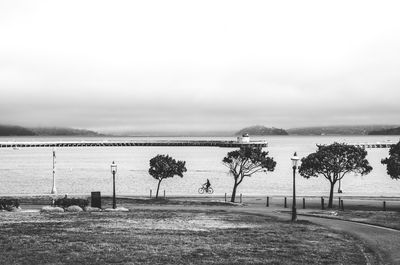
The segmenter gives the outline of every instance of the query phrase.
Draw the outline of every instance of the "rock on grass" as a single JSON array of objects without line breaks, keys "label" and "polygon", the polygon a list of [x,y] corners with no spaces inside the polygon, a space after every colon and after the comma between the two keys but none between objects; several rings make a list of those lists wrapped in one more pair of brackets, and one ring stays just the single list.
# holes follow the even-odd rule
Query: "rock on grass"
[{"label": "rock on grass", "polygon": [[60,207],[45,206],[41,208],[41,212],[49,213],[52,212],[64,212],[64,209]]},{"label": "rock on grass", "polygon": [[82,208],[76,205],[73,205],[66,208],[67,213],[68,212],[82,212],[83,210]]},{"label": "rock on grass", "polygon": [[97,207],[94,207],[86,206],[84,209],[85,212],[99,212],[103,210]]},{"label": "rock on grass", "polygon": [[112,208],[106,208],[105,211],[110,212],[129,212],[129,209],[122,207],[118,207],[114,209]]}]

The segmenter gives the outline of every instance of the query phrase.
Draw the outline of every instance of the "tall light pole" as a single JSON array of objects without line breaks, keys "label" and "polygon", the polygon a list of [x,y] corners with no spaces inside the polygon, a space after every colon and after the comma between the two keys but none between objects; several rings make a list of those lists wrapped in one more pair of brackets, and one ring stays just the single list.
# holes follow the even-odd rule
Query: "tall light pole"
[{"label": "tall light pole", "polygon": [[55,169],[56,161],[56,154],[54,148],[53,150],[53,171],[52,169],[53,183],[51,193],[52,194],[57,194],[56,184],[55,175],[56,167]]},{"label": "tall light pole", "polygon": [[295,177],[297,166],[297,165],[299,158],[297,155],[296,151],[291,159],[292,160],[293,176],[293,194],[292,211],[292,222],[293,222],[297,221],[297,217],[296,200],[296,192],[295,181]]},{"label": "tall light pole", "polygon": [[113,177],[113,209],[117,208],[116,207],[116,202],[115,185],[115,175],[117,171],[117,166],[114,161],[113,161],[111,165],[111,170]]}]

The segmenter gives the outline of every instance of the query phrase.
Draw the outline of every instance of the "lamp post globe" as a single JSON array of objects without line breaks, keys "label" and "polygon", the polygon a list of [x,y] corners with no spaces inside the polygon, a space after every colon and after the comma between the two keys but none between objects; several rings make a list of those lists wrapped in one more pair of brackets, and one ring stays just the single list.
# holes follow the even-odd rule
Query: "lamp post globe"
[{"label": "lamp post globe", "polygon": [[113,161],[111,165],[111,172],[113,176],[113,206],[112,206],[114,210],[116,207],[116,202],[115,185],[115,175],[117,171],[117,166],[114,161]]},{"label": "lamp post globe", "polygon": [[293,194],[292,211],[292,222],[293,222],[297,221],[297,217],[296,200],[296,192],[295,181],[295,177],[297,166],[299,159],[296,152],[295,152],[293,156],[294,157],[291,157],[292,162],[293,176]]}]

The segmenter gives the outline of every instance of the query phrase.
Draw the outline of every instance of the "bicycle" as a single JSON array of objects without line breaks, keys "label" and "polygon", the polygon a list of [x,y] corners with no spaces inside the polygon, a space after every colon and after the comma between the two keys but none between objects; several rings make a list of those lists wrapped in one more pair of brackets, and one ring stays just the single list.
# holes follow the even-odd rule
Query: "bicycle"
[{"label": "bicycle", "polygon": [[212,194],[214,191],[212,187],[208,187],[208,189],[204,183],[202,187],[198,189],[199,194],[208,193],[208,194]]}]

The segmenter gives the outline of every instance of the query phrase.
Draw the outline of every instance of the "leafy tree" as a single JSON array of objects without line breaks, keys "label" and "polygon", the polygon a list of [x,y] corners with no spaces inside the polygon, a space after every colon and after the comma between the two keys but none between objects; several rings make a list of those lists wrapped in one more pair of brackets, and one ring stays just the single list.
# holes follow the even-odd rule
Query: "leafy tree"
[{"label": "leafy tree", "polygon": [[330,183],[330,191],[328,208],[332,208],[333,202],[333,196],[334,186],[338,180],[341,180],[348,173],[352,172],[364,175],[368,174],[372,169],[367,159],[366,160],[367,151],[363,148],[343,143],[336,143],[326,146],[320,146],[316,152],[311,154],[306,157],[301,159],[301,165],[299,169],[299,174],[306,178],[324,176]]},{"label": "leafy tree", "polygon": [[223,158],[223,164],[229,169],[229,173],[233,176],[234,180],[233,193],[232,191],[231,202],[234,202],[236,194],[237,188],[242,182],[245,177],[249,177],[253,174],[260,171],[273,171],[275,167],[276,163],[271,157],[268,157],[268,152],[264,151],[260,148],[247,147],[232,151],[227,153],[227,156]]},{"label": "leafy tree", "polygon": [[390,177],[397,180],[400,179],[400,142],[395,145],[391,146],[390,150],[389,151],[389,157],[381,160],[381,163],[386,165],[387,172]]},{"label": "leafy tree", "polygon": [[158,180],[157,192],[156,193],[156,197],[157,199],[161,182],[163,179],[175,177],[173,176],[177,175],[183,178],[183,173],[187,171],[185,165],[186,161],[177,161],[171,157],[167,155],[157,155],[150,160],[150,167],[148,173],[154,178]]}]

